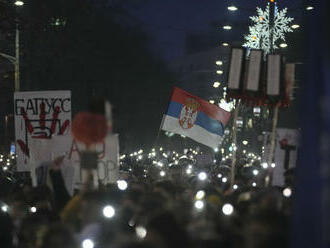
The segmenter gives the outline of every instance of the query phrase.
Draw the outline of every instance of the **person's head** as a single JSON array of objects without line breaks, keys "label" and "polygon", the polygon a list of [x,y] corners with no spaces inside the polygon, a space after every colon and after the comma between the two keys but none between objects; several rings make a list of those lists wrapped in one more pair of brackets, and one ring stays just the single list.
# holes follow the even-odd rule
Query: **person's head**
[{"label": "person's head", "polygon": [[8,214],[1,211],[0,212],[0,241],[1,247],[8,247],[8,248],[12,247],[13,243],[13,238],[14,226],[12,221],[9,215]]},{"label": "person's head", "polygon": [[55,224],[48,228],[48,229],[44,235],[42,240],[42,244],[41,248],[76,248],[78,247],[74,238],[73,234],[67,227],[62,224]]}]

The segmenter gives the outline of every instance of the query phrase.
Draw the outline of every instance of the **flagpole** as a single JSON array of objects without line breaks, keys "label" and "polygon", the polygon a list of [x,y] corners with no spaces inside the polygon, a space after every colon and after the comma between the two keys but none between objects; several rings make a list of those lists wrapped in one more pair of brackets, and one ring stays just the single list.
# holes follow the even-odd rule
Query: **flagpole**
[{"label": "flagpole", "polygon": [[240,104],[240,100],[238,100],[234,111],[233,128],[232,145],[233,149],[233,153],[231,167],[231,188],[234,184],[235,180],[235,173],[237,149],[237,122],[239,110]]}]

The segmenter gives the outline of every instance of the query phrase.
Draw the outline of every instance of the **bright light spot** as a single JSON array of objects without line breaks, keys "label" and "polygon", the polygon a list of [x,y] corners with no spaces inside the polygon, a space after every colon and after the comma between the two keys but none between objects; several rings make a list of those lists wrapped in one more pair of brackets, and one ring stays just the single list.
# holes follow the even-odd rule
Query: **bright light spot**
[{"label": "bright light spot", "polygon": [[85,239],[82,243],[82,247],[85,248],[94,248],[94,242],[90,239]]},{"label": "bright light spot", "polygon": [[141,226],[137,226],[135,229],[136,234],[138,238],[143,239],[146,237],[147,233],[147,231],[145,227]]},{"label": "bright light spot", "polygon": [[218,174],[217,175],[218,178],[222,178],[222,174],[220,173]]},{"label": "bright light spot", "polygon": [[33,207],[30,208],[30,212],[32,213],[36,213],[37,209],[37,208],[33,206]]},{"label": "bright light spot", "polygon": [[232,28],[232,26],[228,25],[223,26],[223,29],[226,30],[231,30]]},{"label": "bright light spot", "polygon": [[223,183],[225,183],[229,180],[225,177],[223,177],[222,180]]},{"label": "bright light spot", "polygon": [[219,102],[219,107],[228,112],[231,112],[233,110],[235,105],[233,101],[232,102],[228,102],[224,99],[221,99],[220,104]]},{"label": "bright light spot", "polygon": [[247,145],[248,143],[249,142],[245,140],[241,143],[243,143],[243,145]]},{"label": "bright light spot", "polygon": [[218,152],[219,150],[216,146],[214,149],[214,152]]},{"label": "bright light spot", "polygon": [[187,173],[188,175],[192,173],[192,171],[189,167],[186,171],[186,175]]},{"label": "bright light spot", "polygon": [[274,164],[273,162],[271,165],[272,168],[275,168],[276,166],[275,162]]},{"label": "bright light spot", "polygon": [[160,176],[163,177],[167,174],[163,171],[160,171]]},{"label": "bright light spot", "polygon": [[221,84],[220,82],[214,82],[213,86],[214,88],[218,88]]},{"label": "bright light spot", "polygon": [[236,11],[239,9],[235,6],[229,6],[226,8],[230,11]]},{"label": "bright light spot", "polygon": [[292,192],[291,188],[285,188],[283,191],[283,196],[288,198],[291,197],[292,193]]},{"label": "bright light spot", "polygon": [[197,192],[195,198],[198,200],[202,200],[205,196],[205,191],[201,190]]},{"label": "bright light spot", "polygon": [[220,66],[224,64],[223,63],[222,61],[216,61],[216,63],[215,61],[216,65]]},{"label": "bright light spot", "polygon": [[3,171],[7,171],[8,169],[7,165],[6,167],[5,165],[3,168]]},{"label": "bright light spot", "polygon": [[255,169],[253,171],[253,175],[257,176],[259,173],[259,171]]},{"label": "bright light spot", "polygon": [[314,7],[312,6],[307,6],[306,9],[307,10],[309,11],[314,9]]},{"label": "bright light spot", "polygon": [[103,210],[103,214],[106,218],[110,218],[114,217],[115,213],[115,210],[112,206],[108,205],[104,207]]},{"label": "bright light spot", "polygon": [[163,149],[161,146],[159,150],[162,151]]},{"label": "bright light spot", "polygon": [[256,187],[257,185],[254,181],[252,184],[253,187]]},{"label": "bright light spot", "polygon": [[224,74],[223,73],[223,71],[221,70],[217,70],[216,73],[220,75]]},{"label": "bright light spot", "polygon": [[234,190],[237,190],[238,189],[238,185],[234,184],[233,187]]},{"label": "bright light spot", "polygon": [[199,180],[203,181],[207,179],[207,174],[204,172],[200,172],[198,175]]},{"label": "bright light spot", "polygon": [[14,4],[17,6],[23,6],[24,4],[24,2],[20,0],[16,0]]},{"label": "bright light spot", "polygon": [[290,27],[293,29],[297,29],[300,28],[300,25],[298,24],[294,24]]},{"label": "bright light spot", "polygon": [[124,180],[118,180],[117,183],[118,188],[123,191],[127,189],[128,185],[126,181]]},{"label": "bright light spot", "polygon": [[222,211],[224,215],[228,215],[228,216],[232,214],[234,210],[233,206],[231,204],[227,203],[223,205],[222,210]]},{"label": "bright light spot", "polygon": [[216,102],[213,100],[209,100],[209,103],[214,104]]},{"label": "bright light spot", "polygon": [[229,46],[229,43],[225,42],[224,42],[221,44],[225,47]]},{"label": "bright light spot", "polygon": [[263,162],[262,165],[263,169],[267,169],[268,168],[268,164],[265,162]]},{"label": "bright light spot", "polygon": [[138,158],[140,161],[143,157],[143,155],[139,155]]},{"label": "bright light spot", "polygon": [[138,152],[138,154],[142,154],[143,152],[143,150],[141,148]]},{"label": "bright light spot", "polygon": [[3,205],[1,208],[2,211],[4,212],[8,212],[8,208],[9,209],[7,205]]},{"label": "bright light spot", "polygon": [[194,205],[196,209],[199,209],[200,210],[204,208],[204,202],[200,200],[197,200]]},{"label": "bright light spot", "polygon": [[285,43],[281,43],[280,46],[281,48],[285,48],[289,46]]}]

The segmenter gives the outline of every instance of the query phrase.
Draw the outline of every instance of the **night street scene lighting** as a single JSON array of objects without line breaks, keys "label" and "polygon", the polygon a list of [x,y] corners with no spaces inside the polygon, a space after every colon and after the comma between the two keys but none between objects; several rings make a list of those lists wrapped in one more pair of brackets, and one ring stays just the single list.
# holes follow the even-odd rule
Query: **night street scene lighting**
[{"label": "night street scene lighting", "polygon": [[330,56],[329,1],[274,0],[222,1],[107,0],[103,1],[77,0],[65,1],[43,0],[0,0],[0,247],[77,248],[181,247],[298,248],[329,248],[330,232],[330,175],[329,148],[330,126]]}]

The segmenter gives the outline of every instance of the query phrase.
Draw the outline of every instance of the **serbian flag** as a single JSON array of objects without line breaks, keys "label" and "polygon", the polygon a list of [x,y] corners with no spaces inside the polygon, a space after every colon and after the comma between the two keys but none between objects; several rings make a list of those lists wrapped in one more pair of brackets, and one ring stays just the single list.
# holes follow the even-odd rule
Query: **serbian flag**
[{"label": "serbian flag", "polygon": [[210,147],[215,148],[220,144],[222,136],[224,132],[224,127],[228,122],[230,118],[230,113],[210,103],[179,88],[175,87],[166,113],[163,118],[161,129],[167,131],[186,136],[200,143]]}]

